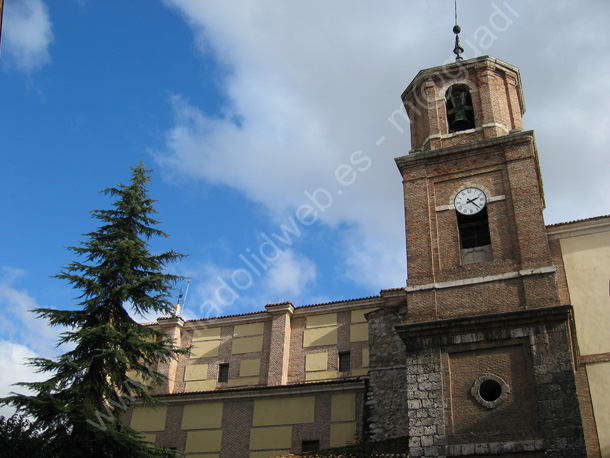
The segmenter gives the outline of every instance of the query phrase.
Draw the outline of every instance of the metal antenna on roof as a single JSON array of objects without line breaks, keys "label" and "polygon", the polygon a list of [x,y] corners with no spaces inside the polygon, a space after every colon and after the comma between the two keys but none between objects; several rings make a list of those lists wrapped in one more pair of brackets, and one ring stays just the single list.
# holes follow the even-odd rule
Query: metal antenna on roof
[{"label": "metal antenna on roof", "polygon": [[179,317],[182,310],[183,311],[184,310],[187,296],[191,280],[189,277],[184,295],[182,293],[182,289],[180,292],[178,298],[178,300],[175,306],[174,315],[175,317]]},{"label": "metal antenna on roof", "polygon": [[455,14],[455,24],[453,28],[453,31],[456,36],[455,42],[455,46],[453,51],[456,56],[455,62],[459,62],[463,60],[462,54],[464,50],[460,43],[459,38],[459,33],[461,32],[461,28],[458,24],[457,17],[457,0],[454,0]]}]

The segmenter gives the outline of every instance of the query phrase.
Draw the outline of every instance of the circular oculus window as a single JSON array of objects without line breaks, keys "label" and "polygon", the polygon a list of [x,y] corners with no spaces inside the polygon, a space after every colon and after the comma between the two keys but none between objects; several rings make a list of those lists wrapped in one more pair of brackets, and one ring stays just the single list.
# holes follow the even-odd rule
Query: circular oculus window
[{"label": "circular oculus window", "polygon": [[493,409],[500,405],[507,397],[510,392],[510,386],[501,378],[492,374],[484,374],[476,380],[471,388],[471,393],[475,400],[488,409]]}]

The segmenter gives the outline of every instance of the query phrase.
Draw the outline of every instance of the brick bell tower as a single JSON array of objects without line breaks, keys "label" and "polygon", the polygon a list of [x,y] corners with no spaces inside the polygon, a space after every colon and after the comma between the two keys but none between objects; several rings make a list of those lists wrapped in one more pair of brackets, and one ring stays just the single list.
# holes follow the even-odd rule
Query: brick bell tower
[{"label": "brick bell tower", "polygon": [[408,267],[408,280],[401,300],[395,290],[384,294],[393,297],[391,306],[368,315],[371,351],[370,390],[369,395],[371,435],[375,440],[408,436],[410,457],[441,456],[587,457],[575,379],[577,353],[570,305],[560,304],[556,276],[543,218],[544,197],[533,131],[523,131],[524,102],[518,68],[489,56],[462,61],[459,55],[456,63],[420,71],[401,96],[410,120],[412,150],[395,160],[403,177]]},{"label": "brick bell tower", "polygon": [[[491,57],[486,56],[450,65],[421,71],[401,96],[411,122],[412,149],[408,155],[395,159],[403,177],[408,264],[408,292],[417,292],[410,301],[410,319],[415,320],[444,318],[489,312],[502,312],[558,304],[558,292],[543,218],[544,198],[533,131],[523,131],[522,116],[525,110],[518,69]],[[454,287],[467,285],[471,287],[463,297],[456,297]],[[514,287],[507,295],[506,281]],[[480,292],[473,296],[474,288]]]}]

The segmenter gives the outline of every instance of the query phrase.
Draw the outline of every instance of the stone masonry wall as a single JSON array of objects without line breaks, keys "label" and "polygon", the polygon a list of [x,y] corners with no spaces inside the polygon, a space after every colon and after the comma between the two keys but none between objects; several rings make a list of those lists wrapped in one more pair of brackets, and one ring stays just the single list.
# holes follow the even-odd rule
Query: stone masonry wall
[{"label": "stone masonry wall", "polygon": [[411,457],[428,456],[435,457],[444,455],[444,449],[447,443],[444,420],[444,398],[441,371],[441,361],[439,349],[432,349],[410,353],[407,357],[407,386],[406,393],[408,409],[407,413],[409,424],[409,449]]},{"label": "stone masonry wall", "polygon": [[[411,457],[469,456],[494,455],[519,452],[519,456],[542,451],[548,457],[587,457],[574,371],[572,332],[569,307],[556,307],[551,310],[542,309],[489,316],[465,317],[461,319],[398,326],[397,331],[405,341],[407,383],[405,389],[407,404],[408,431]],[[487,371],[508,380],[509,393],[507,400],[496,407],[487,408],[478,404],[468,388]],[[451,367],[451,354],[460,356],[460,366]],[[519,346],[525,350],[524,358],[517,357],[520,353]],[[524,427],[524,420],[532,425]],[[486,365],[486,357],[492,357]]]},{"label": "stone masonry wall", "polygon": [[366,403],[369,414],[368,423],[370,438],[374,441],[408,436],[407,399],[405,394],[407,389],[407,371],[405,346],[394,329],[394,325],[404,321],[404,315],[406,311],[406,304],[381,309],[368,314],[370,355],[369,384]]}]

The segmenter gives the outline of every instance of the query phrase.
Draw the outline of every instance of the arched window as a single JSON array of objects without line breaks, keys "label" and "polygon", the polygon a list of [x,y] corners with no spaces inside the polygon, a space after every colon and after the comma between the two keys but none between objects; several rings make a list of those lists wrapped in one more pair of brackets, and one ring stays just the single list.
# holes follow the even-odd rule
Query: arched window
[{"label": "arched window", "polygon": [[449,132],[453,133],[470,129],[475,127],[473,106],[469,87],[464,84],[457,84],[452,86],[447,90],[446,97],[446,106],[448,121]]}]

